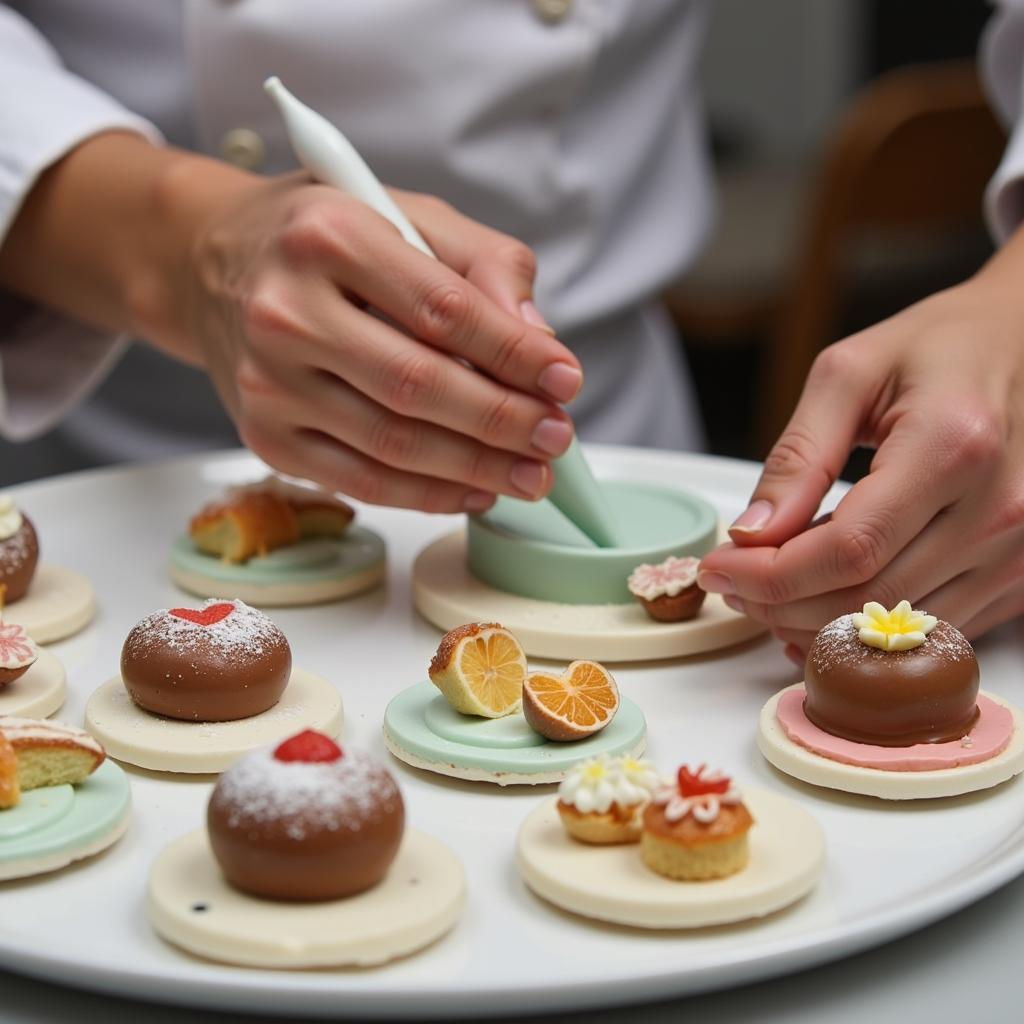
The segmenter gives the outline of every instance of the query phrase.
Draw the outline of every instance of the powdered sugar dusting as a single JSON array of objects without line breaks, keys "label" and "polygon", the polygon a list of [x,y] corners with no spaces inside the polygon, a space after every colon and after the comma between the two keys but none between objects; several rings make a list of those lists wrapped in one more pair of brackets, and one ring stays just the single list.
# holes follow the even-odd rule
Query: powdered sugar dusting
[{"label": "powdered sugar dusting", "polygon": [[401,808],[401,795],[393,778],[386,769],[361,752],[348,750],[337,761],[313,763],[279,761],[273,757],[273,748],[266,748],[247,755],[226,771],[218,781],[210,803],[227,812],[228,827],[245,829],[265,825],[281,826],[290,838],[300,841],[311,831],[358,831]]},{"label": "powdered sugar dusting", "polygon": [[31,557],[31,546],[30,541],[32,533],[27,521],[23,519],[17,531],[5,539],[0,540],[0,577],[19,571],[22,567]]},{"label": "powdered sugar dusting", "polygon": [[239,600],[227,601],[213,597],[203,604],[203,608],[218,604],[230,604],[235,607],[233,612],[215,623],[204,625],[170,614],[169,609],[162,609],[145,618],[132,629],[125,642],[125,655],[135,657],[156,646],[188,653],[200,642],[207,649],[212,648],[230,657],[246,656],[257,657],[269,649],[288,643],[280,629],[263,613]]},{"label": "powdered sugar dusting", "polygon": [[907,659],[928,655],[940,664],[949,664],[974,659],[973,649],[961,632],[947,622],[940,620],[928,634],[924,643],[910,650],[902,651],[885,651],[865,645],[861,641],[851,613],[829,622],[818,634],[811,648],[809,659],[814,670],[819,675],[832,671],[847,663],[869,659],[892,659],[894,667]]}]

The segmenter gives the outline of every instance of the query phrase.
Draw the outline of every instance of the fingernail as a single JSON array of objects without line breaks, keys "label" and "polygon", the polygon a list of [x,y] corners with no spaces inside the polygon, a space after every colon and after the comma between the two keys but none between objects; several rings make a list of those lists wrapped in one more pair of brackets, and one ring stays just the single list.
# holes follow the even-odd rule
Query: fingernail
[{"label": "fingernail", "polygon": [[745,603],[737,597],[728,594],[723,597],[723,601],[730,609],[744,615],[746,611]]},{"label": "fingernail", "polygon": [[548,417],[540,421],[531,435],[531,442],[535,447],[549,455],[556,456],[563,454],[570,445],[573,435],[573,428],[571,423],[565,420]]},{"label": "fingernail", "polygon": [[556,332],[546,321],[535,305],[531,300],[524,300],[520,305],[521,315],[524,321],[554,336]]},{"label": "fingernail", "polygon": [[734,595],[736,592],[732,579],[725,574],[712,571],[698,572],[697,582],[699,587],[707,593],[726,595]]},{"label": "fingernail", "polygon": [[511,469],[509,476],[510,481],[514,487],[528,497],[537,498],[543,493],[547,482],[548,471],[546,465],[532,460],[523,459],[516,462]]},{"label": "fingernail", "polygon": [[490,508],[494,503],[496,499],[495,495],[489,492],[483,491],[472,491],[466,495],[463,501],[463,510],[470,513],[478,512],[482,512]]},{"label": "fingernail", "polygon": [[790,643],[785,646],[784,651],[785,656],[799,668],[804,669],[806,660],[800,648],[795,645]]},{"label": "fingernail", "polygon": [[582,371],[566,363],[556,362],[546,367],[540,374],[538,380],[538,387],[557,402],[567,402],[572,400],[578,393],[582,384]]},{"label": "fingernail", "polygon": [[773,504],[765,500],[757,500],[750,504],[748,508],[739,516],[729,528],[729,532],[736,531],[742,533],[756,533],[763,529],[771,518],[774,512]]}]

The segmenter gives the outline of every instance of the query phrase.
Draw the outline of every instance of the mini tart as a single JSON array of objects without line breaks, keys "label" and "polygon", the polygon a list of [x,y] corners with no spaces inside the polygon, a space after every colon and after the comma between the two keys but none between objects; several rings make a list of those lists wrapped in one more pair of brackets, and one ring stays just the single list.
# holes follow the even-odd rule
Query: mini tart
[{"label": "mini tart", "polygon": [[[0,733],[13,754],[16,764],[16,775],[13,804],[17,804],[19,793],[42,787],[81,783],[101,765],[105,758],[103,748],[85,731],[58,722],[5,716],[0,719]],[[0,749],[0,779],[4,776],[4,753]],[[4,787],[0,782],[0,807]],[[7,792],[10,800],[11,790],[8,783]]]},{"label": "mini tart", "polygon": [[38,660],[39,650],[21,625],[14,623],[5,624],[0,618],[0,689],[21,677]]},{"label": "mini tart", "polygon": [[207,505],[190,521],[189,532],[193,542],[199,550],[230,563],[243,563],[255,556],[313,537],[341,537],[354,518],[354,510],[345,502],[320,490],[297,486],[273,477],[259,483],[231,489],[225,498]]},{"label": "mini tart", "polygon": [[175,719],[208,722],[232,721],[252,717],[270,709],[281,699],[291,674],[291,651],[287,640],[277,626],[261,612],[241,602],[210,599],[199,609],[179,608],[159,610],[135,625],[124,642],[121,659],[121,678],[133,701],[147,712]]},{"label": "mini tart", "polygon": [[636,567],[627,580],[628,590],[644,608],[652,619],[663,622],[679,622],[694,618],[698,614],[707,594],[697,586],[697,573],[700,562],[696,557],[671,557],[656,565],[644,563]]},{"label": "mini tart", "polygon": [[[39,547],[37,534],[29,518],[15,509],[9,498],[0,495],[0,587],[4,587],[3,598],[7,604],[16,602],[26,594],[34,576],[39,558]],[[7,508],[2,507],[6,501]]]},{"label": "mini tart", "polygon": [[727,877],[743,869],[749,861],[748,833],[753,824],[753,819],[728,777],[718,774],[705,774],[703,766],[692,773],[685,767],[680,769],[677,783],[659,793],[644,812],[641,841],[641,852],[644,863],[656,873],[675,880],[698,881]]},{"label": "mini tart", "polygon": [[361,752],[341,749],[327,737],[308,729],[272,749],[264,749],[245,756],[220,777],[209,802],[207,820],[211,848],[228,883],[242,892],[269,899],[291,901],[323,901],[343,898],[370,889],[383,879],[398,851],[404,829],[404,804],[391,773]]},{"label": "mini tart", "polygon": [[643,812],[656,790],[660,788],[661,781],[649,762],[628,757],[611,758],[602,756],[579,763],[572,769],[560,786],[557,811],[568,834],[584,843],[599,845],[619,844],[639,841],[641,833]]}]

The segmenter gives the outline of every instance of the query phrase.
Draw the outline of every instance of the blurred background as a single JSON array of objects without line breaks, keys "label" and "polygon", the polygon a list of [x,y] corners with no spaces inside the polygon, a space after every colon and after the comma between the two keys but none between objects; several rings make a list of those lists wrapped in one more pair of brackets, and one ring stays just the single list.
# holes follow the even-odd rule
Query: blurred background
[{"label": "blurred background", "polygon": [[[985,103],[974,68],[978,37],[992,9],[982,0],[939,3],[928,0],[774,0],[715,0],[703,74],[719,184],[718,223],[699,262],[665,296],[694,369],[712,453],[761,459],[787,419],[814,354],[824,346],[974,272],[992,250],[981,219],[981,193],[998,160],[1004,139]],[[0,444],[0,486],[81,467],[80,455],[65,444]],[[852,459],[845,475],[855,478],[867,464],[863,457]]]}]

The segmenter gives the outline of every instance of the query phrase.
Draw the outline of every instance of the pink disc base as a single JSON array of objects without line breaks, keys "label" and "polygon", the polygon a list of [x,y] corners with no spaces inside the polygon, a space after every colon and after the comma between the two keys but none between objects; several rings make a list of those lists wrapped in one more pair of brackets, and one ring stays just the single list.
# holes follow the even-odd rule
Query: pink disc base
[{"label": "pink disc base", "polygon": [[855,742],[831,735],[812,723],[803,711],[805,692],[802,687],[784,692],[778,703],[777,718],[787,737],[795,743],[830,760],[859,767],[898,772],[919,772],[953,768],[986,761],[998,755],[1008,746],[1015,730],[1012,711],[981,694],[978,698],[980,716],[969,734],[961,739],[935,744],[924,743],[906,747],[889,747]]}]

